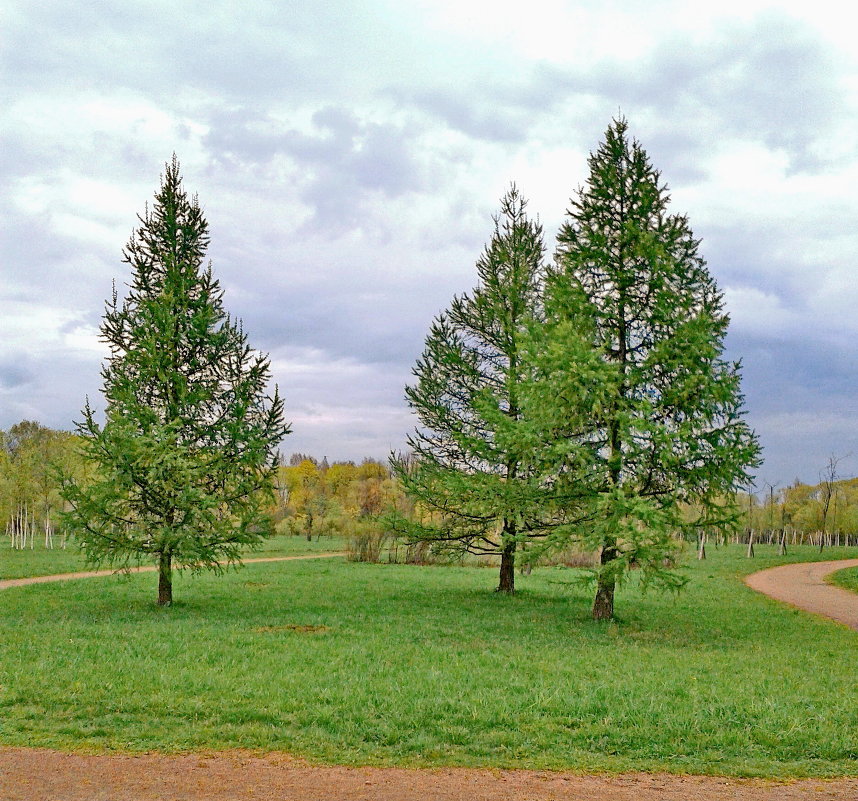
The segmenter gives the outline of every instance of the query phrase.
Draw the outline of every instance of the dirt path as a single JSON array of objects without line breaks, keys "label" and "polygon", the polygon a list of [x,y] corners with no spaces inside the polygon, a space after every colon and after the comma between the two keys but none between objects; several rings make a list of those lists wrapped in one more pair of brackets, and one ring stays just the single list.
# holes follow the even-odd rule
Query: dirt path
[{"label": "dirt path", "polygon": [[858,796],[858,779],[828,781],[804,780],[792,783],[658,774],[626,774],[615,776],[582,776],[566,773],[534,771],[496,771],[461,769],[418,770],[414,769],[313,766],[283,755],[258,756],[242,752],[164,756],[77,755],[38,749],[0,749],[0,798],[4,801],[233,801],[483,801],[799,801],[854,801]]},{"label": "dirt path", "polygon": [[858,567],[858,559],[843,560],[785,565],[760,571],[745,577],[745,583],[751,588],[778,600],[812,613],[830,618],[858,630],[858,594],[827,584],[824,578],[833,572],[852,567]]},{"label": "dirt path", "polygon": [[[0,580],[0,590],[21,586],[36,584],[113,575],[118,571],[112,570],[100,570],[96,571],[87,571],[12,579]],[[346,552],[326,552],[288,556],[255,558],[241,560],[243,564],[325,558],[344,556]],[[153,572],[158,568],[155,566],[140,566],[129,569],[130,573],[147,572]]]}]

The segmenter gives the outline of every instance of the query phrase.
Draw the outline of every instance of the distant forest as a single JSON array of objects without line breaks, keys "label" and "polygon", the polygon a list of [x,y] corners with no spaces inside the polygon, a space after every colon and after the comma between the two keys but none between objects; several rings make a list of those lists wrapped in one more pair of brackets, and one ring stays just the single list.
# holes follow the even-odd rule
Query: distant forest
[{"label": "distant forest", "polygon": [[[399,548],[404,560],[421,561],[430,549],[427,543],[409,547],[385,527],[384,514],[391,509],[409,516],[420,515],[387,464],[368,457],[359,462],[335,461],[295,452],[281,457],[270,512],[276,533],[315,539],[326,535],[348,539],[352,558],[373,562]],[[0,517],[11,548],[66,547],[72,534],[61,523],[60,475],[65,474],[86,480],[87,468],[80,454],[80,439],[75,434],[54,430],[33,421],[23,421],[0,433]],[[790,486],[766,486],[762,491],[737,493],[736,500],[743,515],[741,533],[733,538],[747,542],[752,532],[757,542],[780,543],[785,535],[787,544],[811,543],[824,546],[855,544],[858,539],[858,478],[837,478],[837,459],[832,459],[818,484],[807,484],[796,479]],[[699,532],[715,540],[718,532]]]},{"label": "distant forest", "polygon": [[[304,454],[292,454],[289,458],[281,457],[269,510],[276,533],[316,539],[322,536],[340,536],[348,539],[356,549],[355,557],[370,560],[377,559],[383,535],[378,519],[384,511],[392,508],[406,515],[414,512],[387,464],[366,457],[359,463],[348,461],[329,463]],[[81,454],[81,438],[69,432],[53,430],[33,421],[22,421],[6,431],[0,431],[0,515],[9,544],[14,548],[67,547],[71,533],[62,523],[63,502],[60,493],[63,474],[86,482],[88,467]]]}]

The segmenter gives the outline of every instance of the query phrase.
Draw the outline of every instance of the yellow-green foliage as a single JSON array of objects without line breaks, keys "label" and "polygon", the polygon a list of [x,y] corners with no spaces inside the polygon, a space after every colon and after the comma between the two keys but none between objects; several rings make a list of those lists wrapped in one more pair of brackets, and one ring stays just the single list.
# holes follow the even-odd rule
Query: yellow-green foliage
[{"label": "yellow-green foliage", "polygon": [[362,561],[376,561],[387,535],[376,518],[391,505],[408,512],[408,503],[397,480],[392,477],[386,465],[367,458],[360,464],[349,462],[336,462],[329,466],[311,458],[295,455],[288,466],[281,466],[278,473],[280,532],[306,536],[307,540],[324,535],[339,535],[350,539],[358,559]]},{"label": "yellow-green foliage", "polygon": [[747,495],[742,500],[746,521],[750,519],[750,527],[760,530],[785,527],[807,534],[822,531],[826,494],[830,491],[830,498],[824,528],[827,533],[858,536],[858,477],[832,482],[829,490],[824,480],[814,485],[803,483],[797,480],[788,487],[763,494],[754,501],[749,517]]},{"label": "yellow-green foliage", "polygon": [[[0,531],[9,532],[26,524],[27,528],[44,534],[47,523],[49,529],[57,525],[57,514],[62,507],[59,491],[59,470],[83,479],[87,471],[80,454],[80,439],[75,434],[50,429],[34,421],[22,421],[5,432],[0,431]],[[36,535],[32,540],[34,545],[41,537]]]}]

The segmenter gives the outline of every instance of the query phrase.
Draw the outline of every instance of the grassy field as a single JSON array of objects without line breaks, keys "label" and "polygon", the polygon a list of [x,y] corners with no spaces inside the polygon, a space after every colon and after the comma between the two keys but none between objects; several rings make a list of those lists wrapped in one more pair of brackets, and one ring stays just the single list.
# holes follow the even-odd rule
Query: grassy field
[{"label": "grassy field", "polygon": [[[177,605],[166,610],[155,607],[152,577],[108,578],[5,590],[0,597],[0,744],[129,751],[241,748],[288,751],[316,761],[351,764],[516,766],[594,771],[653,770],[784,777],[858,775],[858,635],[843,627],[814,618],[755,594],[741,583],[741,574],[787,561],[761,546],[755,560],[744,559],[744,547],[711,548],[705,562],[690,561],[690,587],[678,597],[642,594],[634,581],[618,595],[618,624],[596,624],[588,619],[590,595],[574,583],[577,571],[549,567],[518,578],[520,592],[513,598],[494,595],[495,570],[358,564],[337,559],[252,565],[224,576],[183,576],[176,582]],[[790,562],[818,558],[815,549],[791,549]]]},{"label": "grassy field", "polygon": [[858,592],[858,568],[849,568],[830,575],[830,583],[853,591]]},{"label": "grassy field", "polygon": [[[65,550],[58,547],[49,550],[37,543],[35,549],[13,550],[7,537],[0,540],[0,580],[7,579],[82,571],[89,569],[83,555],[71,541]],[[287,536],[277,536],[265,541],[260,549],[247,552],[247,558],[294,555],[326,551],[334,551],[346,549],[345,541],[340,538],[325,537],[309,542],[303,537]]]}]

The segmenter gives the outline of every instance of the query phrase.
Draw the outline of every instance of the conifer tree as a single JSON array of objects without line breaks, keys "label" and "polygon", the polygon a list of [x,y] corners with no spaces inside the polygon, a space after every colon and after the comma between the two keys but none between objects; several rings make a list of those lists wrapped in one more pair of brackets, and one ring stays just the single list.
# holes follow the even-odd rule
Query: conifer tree
[{"label": "conifer tree", "polygon": [[101,326],[102,339],[111,349],[102,371],[106,423],[99,425],[88,400],[78,430],[84,440],[84,453],[96,468],[94,479],[84,485],[66,479],[63,493],[72,510],[66,516],[90,562],[126,567],[136,562],[155,561],[159,572],[158,604],[172,604],[172,567],[221,570],[221,564],[239,561],[243,548],[257,544],[271,532],[266,512],[271,496],[277,445],[288,430],[283,420],[283,405],[275,387],[273,397],[265,396],[271,368],[267,357],[250,349],[244,330],[225,313],[222,289],[204,260],[209,240],[208,226],[196,198],[189,198],[183,188],[176,156],[167,166],[151,210],[147,208],[122,255],[133,271],[127,297],[120,302],[115,288]]},{"label": "conifer tree", "polygon": [[520,418],[518,387],[527,368],[522,359],[527,326],[537,312],[543,274],[544,248],[541,225],[527,218],[525,202],[514,185],[502,199],[500,216],[496,217],[493,237],[476,263],[479,283],[472,293],[456,297],[448,310],[436,317],[414,371],[416,382],[406,388],[407,400],[422,424],[408,439],[414,457],[393,460],[394,470],[408,492],[425,513],[422,521],[397,517],[393,525],[409,539],[433,542],[437,550],[501,555],[499,591],[513,593],[516,549],[528,539],[527,516],[517,492],[529,477],[518,447],[503,435],[504,422]]},{"label": "conifer tree", "polygon": [[[759,445],[744,419],[739,364],[723,360],[722,352],[728,323],[720,293],[706,267],[685,216],[668,213],[669,193],[639,142],[629,140],[626,120],[613,121],[597,151],[590,156],[588,182],[578,193],[559,233],[555,263],[546,282],[546,324],[539,331],[538,381],[528,391],[530,416],[561,442],[553,447],[552,480],[584,483],[592,493],[591,522],[574,532],[581,542],[601,553],[593,615],[598,620],[613,617],[615,585],[631,567],[642,567],[645,580],[676,588],[683,580],[669,568],[677,532],[685,525],[702,528],[736,523],[736,509],[724,500],[749,481],[747,470],[758,464]],[[696,520],[682,521],[680,503],[691,503],[700,515]],[[581,345],[584,336],[601,363],[596,367]],[[570,432],[569,420],[582,426]]]}]

